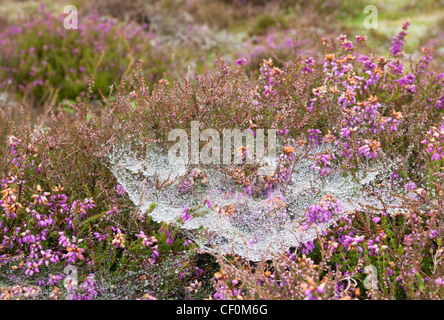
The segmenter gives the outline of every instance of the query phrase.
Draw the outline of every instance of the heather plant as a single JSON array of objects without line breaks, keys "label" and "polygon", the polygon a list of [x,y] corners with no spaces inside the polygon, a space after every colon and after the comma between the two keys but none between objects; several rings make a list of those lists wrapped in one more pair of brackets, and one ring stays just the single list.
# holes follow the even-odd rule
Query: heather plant
[{"label": "heather plant", "polygon": [[[257,75],[249,73],[243,61],[231,65],[220,59],[216,60],[214,70],[194,73],[183,80],[173,81],[166,76],[152,85],[145,78],[143,62],[114,88],[110,96],[102,95],[100,113],[93,100],[96,78],[90,78],[85,96],[70,104],[71,112],[52,108],[44,129],[33,130],[31,124],[16,122],[12,111],[3,107],[0,119],[4,160],[1,164],[0,261],[7,270],[1,279],[8,282],[1,296],[22,295],[26,298],[36,296],[35,284],[49,297],[92,299],[123,296],[133,298],[290,299],[440,299],[443,295],[443,194],[442,176],[443,156],[443,74],[429,69],[434,50],[425,48],[419,60],[408,65],[403,50],[409,27],[408,21],[393,39],[386,55],[366,54],[364,48],[365,36],[348,37],[343,34],[332,40],[323,39],[325,53],[293,57],[284,63],[268,59],[261,62]],[[198,121],[201,130],[234,128],[256,132],[260,129],[276,129],[279,144],[276,170],[265,176],[259,176],[257,166],[246,163],[247,148],[238,149],[242,162],[218,166],[197,164],[186,167],[182,172],[172,172],[173,164],[161,165],[159,154],[166,153],[173,143],[167,138],[173,129],[182,129],[189,133],[192,121]],[[211,214],[247,235],[245,247],[254,253],[254,260],[239,242],[231,243],[218,232],[229,230],[212,226]],[[77,283],[67,283],[65,268],[71,265],[79,270]],[[271,229],[285,247],[270,244],[277,239],[264,237]],[[202,251],[215,257],[202,262]],[[202,138],[199,148],[209,142]],[[227,194],[231,201],[220,201]],[[304,197],[298,197],[303,186]],[[206,188],[212,190],[204,198]],[[265,239],[270,250],[266,253]]]},{"label": "heather plant", "polygon": [[[4,124],[2,151],[4,155],[1,186],[1,244],[2,284],[11,284],[1,292],[3,298],[16,297],[43,299],[150,298],[186,297],[189,293],[186,287],[190,282],[198,280],[206,274],[199,268],[192,250],[194,244],[175,226],[155,223],[148,215],[135,213],[134,206],[128,199],[122,186],[116,185],[112,176],[101,162],[87,155],[90,151],[87,145],[79,145],[78,128],[70,126],[70,120],[64,117],[64,113],[61,109],[59,115],[53,114],[53,121],[57,123],[56,132],[50,128],[40,131],[31,131],[29,123],[14,122],[8,113],[2,113],[1,120]],[[66,269],[76,267],[78,282],[70,283]],[[25,282],[33,283],[41,289],[35,292],[34,287],[22,287]],[[54,161],[63,162],[62,166],[53,166]],[[75,157],[61,156],[65,154],[79,154]],[[77,173],[71,174],[72,168],[76,168]],[[95,174],[89,170],[95,166]],[[104,187],[113,184],[113,188]]]},{"label": "heather plant", "polygon": [[[315,157],[316,164],[311,168],[326,177],[340,168],[346,173],[355,173],[366,169],[368,164],[379,160],[386,163],[395,159],[395,169],[391,174],[393,191],[381,192],[382,185],[372,186],[374,195],[381,194],[382,205],[392,193],[404,189],[398,197],[405,199],[405,192],[411,189],[421,197],[425,196],[422,188],[418,189],[412,179],[418,183],[425,183],[428,175],[426,166],[414,173],[410,173],[412,166],[418,168],[418,162],[427,160],[419,143],[426,132],[418,130],[417,124],[432,123],[436,120],[436,110],[440,108],[440,97],[442,85],[439,74],[426,72],[431,51],[427,49],[412,73],[404,74],[402,45],[408,26],[407,22],[401,31],[393,40],[390,58],[376,57],[359,54],[359,43],[365,41],[365,37],[356,36],[357,46],[345,36],[339,36],[337,44],[326,42],[327,54],[321,63],[316,64],[311,57],[295,60],[281,68],[275,67],[271,60],[263,61],[256,87],[251,88],[251,109],[243,109],[249,116],[241,118],[245,126],[240,128],[259,126],[278,128],[286,136],[293,135],[294,139],[309,138],[302,144],[310,147],[330,145],[331,149]],[[408,241],[411,229],[396,230],[396,225],[402,222],[395,222],[388,241],[394,236],[397,240],[404,239],[404,243],[395,246],[397,252],[401,245],[417,246],[412,251],[418,251],[418,267],[414,272],[402,270],[409,276],[402,280],[402,291],[384,292],[393,298],[412,297],[424,288],[426,279],[430,285],[425,294],[429,298],[438,297],[440,278],[423,269],[418,273],[421,261],[430,259],[419,252],[441,252],[427,240],[419,240],[415,245]],[[228,78],[235,74],[237,79],[242,73],[242,63],[237,68],[236,73],[231,73],[229,68],[219,63],[215,78],[198,75],[192,83],[176,84],[169,87],[161,87],[161,91],[180,92],[191,95],[192,99],[186,98],[180,99],[191,104],[184,116],[175,112],[173,118],[184,124],[195,118],[205,122],[207,114],[211,114],[211,108],[220,111],[217,103],[206,103],[203,112],[195,113],[192,108],[202,106],[194,97],[202,97],[201,91],[205,84],[218,87],[221,77]],[[360,230],[341,235],[347,248],[364,241],[368,242],[369,251],[359,248],[352,261],[360,261],[359,268],[363,262],[376,265],[378,271],[381,265],[369,257],[381,250],[377,243],[385,242],[386,234],[378,232],[376,238],[365,239]],[[309,206],[306,213],[307,223],[316,224],[331,219],[335,214],[330,212],[337,204],[333,202]],[[424,239],[440,235],[435,211],[428,211],[414,214],[413,223],[418,223],[417,215],[423,215],[428,218],[427,226],[422,225]],[[361,212],[358,208],[354,217],[346,222],[358,221],[361,216],[377,225],[383,219],[371,211]],[[240,103],[225,103],[223,113],[218,115],[223,124],[225,114],[230,118],[230,106],[237,107]],[[155,121],[165,119],[163,125],[155,124],[150,129],[166,128],[170,120],[162,112]],[[133,105],[130,100],[124,103],[136,109],[139,103],[154,108],[151,97]],[[314,242],[301,243],[303,252],[310,253],[316,246]],[[422,205],[400,204],[403,211],[414,212]],[[434,159],[439,158],[440,149],[429,143],[429,152],[434,154]],[[403,218],[391,218],[395,209],[388,210],[372,208],[383,211],[382,216],[395,220]],[[343,271],[345,276],[356,276],[359,270],[351,267]],[[435,86],[432,95],[422,93],[424,84]],[[185,209],[182,216],[185,221],[193,218]],[[310,94],[303,99],[296,99],[298,92]],[[424,112],[418,120],[417,106],[422,106]],[[219,122],[213,119],[210,125],[214,128],[219,128]],[[158,135],[151,138],[165,141],[165,136]],[[406,92],[399,94],[399,86],[405,87]],[[286,153],[294,153],[293,147],[288,147]],[[305,105],[299,106],[298,101],[305,101]],[[432,135],[436,128],[432,128],[428,134]],[[412,273],[423,283],[413,279]],[[317,86],[317,80],[326,86]],[[152,97],[158,97],[156,88]],[[222,88],[234,88],[226,84]],[[247,180],[248,174],[240,175]],[[258,105],[262,112],[256,113]],[[171,94],[162,93],[162,98]],[[278,184],[282,185],[284,181],[280,179]],[[251,282],[245,287],[252,288]],[[407,135],[409,144],[405,145]],[[381,244],[385,251],[387,245]],[[236,87],[243,86],[241,81]],[[221,103],[224,97],[219,95]],[[214,92],[208,89],[203,92]],[[438,152],[433,153],[434,147]],[[243,275],[250,279],[250,275]]]},{"label": "heather plant", "polygon": [[135,62],[140,59],[145,60],[144,71],[149,81],[156,81],[167,68],[168,60],[147,29],[147,25],[139,25],[132,23],[126,25],[113,18],[103,19],[96,13],[92,12],[88,15],[83,16],[78,29],[64,29],[63,24],[64,15],[54,15],[41,8],[38,12],[16,21],[2,33],[1,70],[1,83],[3,88],[7,87],[14,91],[25,101],[29,99],[32,103],[39,104],[59,102],[64,99],[73,100],[86,90],[90,76],[94,73],[95,81],[95,89],[100,89],[106,96],[110,91],[110,87],[116,80],[129,73]]},{"label": "heather plant", "polygon": [[[442,282],[442,207],[429,203],[424,190],[415,190],[410,197],[402,197],[404,202],[394,216],[368,207],[365,211],[355,212],[341,220],[326,232],[319,234],[316,241],[302,244],[300,248],[278,255],[269,263],[262,262],[253,264],[238,257],[229,261],[220,259],[219,263],[223,272],[215,274],[214,284],[216,289],[215,298],[224,299],[356,299],[361,298],[382,299],[440,299],[443,293]],[[374,267],[376,283],[374,287],[368,286],[369,266]],[[430,204],[430,211],[419,209],[426,203]]]}]

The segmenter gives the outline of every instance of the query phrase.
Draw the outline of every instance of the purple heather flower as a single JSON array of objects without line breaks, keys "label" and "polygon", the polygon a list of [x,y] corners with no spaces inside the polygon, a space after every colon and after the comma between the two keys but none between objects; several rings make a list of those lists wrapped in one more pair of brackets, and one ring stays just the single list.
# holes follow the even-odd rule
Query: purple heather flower
[{"label": "purple heather flower", "polygon": [[379,223],[381,219],[378,217],[374,217],[372,220],[373,222],[377,224],[378,223]]},{"label": "purple heather flower", "polygon": [[246,63],[246,59],[242,58],[237,60],[234,62],[238,65],[244,65]]},{"label": "purple heather flower", "polygon": [[190,213],[190,209],[187,205],[183,211],[182,212],[181,211],[182,215],[183,222],[187,222],[185,221],[190,220],[192,219],[192,217]]}]

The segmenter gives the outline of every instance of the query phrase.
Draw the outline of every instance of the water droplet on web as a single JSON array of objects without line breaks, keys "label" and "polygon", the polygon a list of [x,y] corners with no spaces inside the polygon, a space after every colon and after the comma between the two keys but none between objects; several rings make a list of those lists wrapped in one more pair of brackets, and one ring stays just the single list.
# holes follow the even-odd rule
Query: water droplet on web
[{"label": "water droplet on web", "polygon": [[[360,193],[362,185],[373,181],[381,171],[381,167],[377,167],[363,175],[358,176],[359,184],[354,183],[339,170],[328,175],[327,179],[321,179],[318,173],[312,170],[313,161],[306,157],[297,162],[285,191],[274,190],[271,194],[271,198],[280,199],[287,204],[281,208],[270,208],[269,199],[255,198],[247,194],[213,166],[207,166],[202,168],[207,176],[207,182],[203,187],[184,194],[177,187],[179,179],[188,177],[190,168],[182,164],[170,164],[166,152],[151,146],[144,155],[137,154],[123,146],[109,154],[109,166],[119,183],[124,187],[133,203],[143,212],[147,212],[153,202],[157,205],[150,214],[155,221],[171,223],[181,219],[182,212],[187,205],[194,210],[192,219],[185,222],[183,228],[190,231],[203,227],[206,231],[198,234],[190,232],[190,238],[202,248],[222,253],[235,253],[255,261],[269,258],[275,253],[317,238],[317,231],[312,227],[302,230],[306,209],[311,205],[320,201],[324,195],[330,194],[340,200],[345,208],[328,222],[317,225],[318,231],[322,232],[343,215],[360,207],[359,203],[370,204],[369,199],[364,199]],[[156,189],[156,180],[165,183],[165,187],[160,190]],[[221,213],[220,208],[233,207],[232,213]],[[208,198],[213,205],[210,209],[204,202]],[[378,205],[375,200],[371,205]],[[321,150],[313,150],[314,153]]]}]

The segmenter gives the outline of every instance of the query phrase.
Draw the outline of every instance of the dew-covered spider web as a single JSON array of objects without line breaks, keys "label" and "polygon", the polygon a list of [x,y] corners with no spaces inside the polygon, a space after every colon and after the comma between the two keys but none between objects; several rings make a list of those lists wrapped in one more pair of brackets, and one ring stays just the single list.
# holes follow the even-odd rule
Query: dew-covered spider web
[{"label": "dew-covered spider web", "polygon": [[[143,212],[149,212],[154,221],[180,224],[203,249],[221,253],[234,253],[254,261],[270,258],[275,253],[314,239],[324,230],[348,212],[359,209],[362,204],[378,206],[378,201],[362,196],[363,185],[371,184],[386,169],[375,165],[364,174],[357,174],[358,179],[345,176],[341,170],[334,171],[323,177],[316,171],[311,168],[314,162],[308,157],[304,157],[295,163],[291,176],[285,186],[272,190],[262,197],[248,192],[218,167],[211,165],[199,167],[170,162],[166,153],[153,146],[149,147],[143,156],[124,146],[113,150],[108,157],[110,169],[117,179],[118,183],[124,187],[133,203]],[[314,225],[306,220],[306,211],[311,205],[319,203],[325,196],[337,200],[341,205],[334,209],[334,215]],[[190,219],[183,219],[188,211]],[[154,210],[149,210],[153,203],[156,205]],[[321,151],[319,146],[312,154]],[[304,152],[296,149],[295,154]],[[192,188],[183,188],[191,184]]]}]

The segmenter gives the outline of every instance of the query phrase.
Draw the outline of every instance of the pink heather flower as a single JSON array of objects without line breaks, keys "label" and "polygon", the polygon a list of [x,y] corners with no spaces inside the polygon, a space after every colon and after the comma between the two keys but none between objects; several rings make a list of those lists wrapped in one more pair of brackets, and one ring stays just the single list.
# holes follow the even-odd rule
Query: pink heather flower
[{"label": "pink heather flower", "polygon": [[8,29],[8,33],[12,34],[13,35],[17,35],[21,33],[22,33],[23,29],[23,28],[16,26],[10,26]]},{"label": "pink heather flower", "polygon": [[325,285],[324,283],[320,285],[319,285],[316,290],[320,293],[321,293],[321,294],[325,292]]},{"label": "pink heather flower", "polygon": [[205,199],[204,202],[207,206],[209,208],[213,207],[212,206],[211,201],[209,199]]},{"label": "pink heather flower", "polygon": [[124,187],[119,184],[117,184],[116,187],[117,191],[120,196],[122,196],[126,194],[126,191]]},{"label": "pink heather flower", "polygon": [[308,132],[308,139],[309,143],[316,146],[319,145],[318,139],[318,135],[322,133],[321,132],[319,129],[309,129]]},{"label": "pink heather flower", "polygon": [[246,59],[242,58],[237,60],[234,62],[238,65],[244,65],[246,63]]},{"label": "pink heather flower", "polygon": [[407,20],[402,26],[402,31],[398,33],[398,35],[394,37],[392,42],[392,46],[390,50],[391,55],[395,57],[398,56],[402,56],[403,54],[402,50],[401,49],[403,45],[404,42],[406,42],[405,36],[406,37],[408,33],[406,31],[411,23]]},{"label": "pink heather flower", "polygon": [[187,205],[183,211],[181,212],[182,214],[182,216],[181,216],[183,220],[183,222],[187,222],[185,221],[193,219],[192,218],[192,217],[190,213],[190,209]]},{"label": "pink heather flower", "polygon": [[185,248],[192,244],[193,242],[190,240],[188,239],[184,241],[184,246]]},{"label": "pink heather flower", "polygon": [[249,242],[250,244],[251,245],[256,244],[258,242],[258,238],[256,237],[252,237],[254,238],[251,238]]}]

